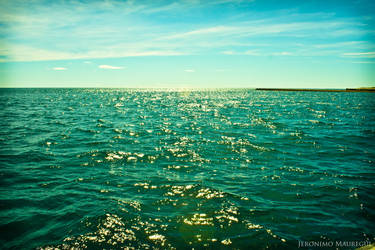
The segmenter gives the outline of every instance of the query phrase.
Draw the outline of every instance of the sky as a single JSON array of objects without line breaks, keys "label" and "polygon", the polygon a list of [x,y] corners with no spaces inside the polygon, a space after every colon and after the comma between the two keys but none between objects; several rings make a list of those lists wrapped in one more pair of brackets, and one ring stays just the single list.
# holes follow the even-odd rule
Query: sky
[{"label": "sky", "polygon": [[155,88],[219,88],[238,87],[247,88],[266,87],[289,88],[338,88],[375,86],[375,0],[304,0],[208,0],[154,1],[131,0],[125,1],[109,0],[103,1],[53,0],[0,0],[0,87],[113,87],[136,88],[140,87]]}]

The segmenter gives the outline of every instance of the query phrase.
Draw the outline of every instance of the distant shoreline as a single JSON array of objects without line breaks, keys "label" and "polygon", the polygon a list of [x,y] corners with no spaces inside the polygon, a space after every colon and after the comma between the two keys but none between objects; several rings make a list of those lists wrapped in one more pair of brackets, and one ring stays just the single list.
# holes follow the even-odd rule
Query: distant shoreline
[{"label": "distant shoreline", "polygon": [[375,93],[375,87],[373,88],[355,88],[337,89],[312,89],[294,88],[256,88],[256,90],[267,91],[298,91],[317,92],[371,92]]},{"label": "distant shoreline", "polygon": [[255,91],[253,90],[260,91],[293,91],[314,92],[370,92],[375,93],[375,87],[361,88],[332,89],[295,88],[247,88],[243,87],[221,88],[203,88],[191,87],[193,88],[181,87],[174,88],[164,87],[157,88],[151,87],[1,87],[0,85],[0,90],[26,89],[79,89],[101,89],[106,90],[104,89],[111,90],[109,89],[118,90],[138,90],[142,91],[146,90],[159,91],[201,91],[224,90],[250,90]]}]

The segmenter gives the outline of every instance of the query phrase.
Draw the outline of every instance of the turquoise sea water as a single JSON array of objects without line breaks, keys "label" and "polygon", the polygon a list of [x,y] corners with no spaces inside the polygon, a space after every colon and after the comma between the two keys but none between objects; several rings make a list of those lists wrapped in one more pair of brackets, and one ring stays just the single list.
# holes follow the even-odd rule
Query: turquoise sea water
[{"label": "turquoise sea water", "polygon": [[115,89],[0,89],[0,203],[1,249],[27,249],[53,247],[68,248],[111,249],[125,247],[140,249],[200,249],[204,248],[267,249],[296,249],[299,241],[375,241],[375,95],[371,93],[279,92],[245,90],[186,90],[182,91]]}]

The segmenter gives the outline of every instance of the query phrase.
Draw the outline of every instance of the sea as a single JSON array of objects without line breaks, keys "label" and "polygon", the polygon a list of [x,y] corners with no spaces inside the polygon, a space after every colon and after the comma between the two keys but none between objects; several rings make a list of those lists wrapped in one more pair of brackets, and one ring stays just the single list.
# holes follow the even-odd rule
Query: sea
[{"label": "sea", "polygon": [[329,248],[352,249],[375,242],[375,93],[266,91],[247,89],[122,89],[41,88],[37,89],[0,89],[0,249],[304,249]]}]

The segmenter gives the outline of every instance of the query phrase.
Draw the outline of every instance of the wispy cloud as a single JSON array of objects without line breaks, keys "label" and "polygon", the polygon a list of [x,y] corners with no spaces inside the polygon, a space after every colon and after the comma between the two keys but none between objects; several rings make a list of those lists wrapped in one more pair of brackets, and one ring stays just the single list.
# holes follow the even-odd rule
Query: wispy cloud
[{"label": "wispy cloud", "polygon": [[229,33],[230,32],[232,32],[238,28],[235,27],[219,26],[216,26],[212,27],[200,29],[190,31],[176,34],[160,38],[163,39],[168,39],[166,40],[172,39],[185,38],[195,36],[211,34],[218,34],[225,35]]},{"label": "wispy cloud", "polygon": [[272,53],[272,55],[277,56],[290,56],[294,54],[290,52],[282,51],[284,52],[276,52]]},{"label": "wispy cloud", "polygon": [[[74,53],[69,50],[58,51],[56,50],[35,48],[35,47],[25,45],[11,44],[8,50],[0,51],[0,57],[2,53],[5,59],[2,61],[13,61],[17,62],[26,61],[38,61],[61,60],[91,59],[98,58],[109,58],[132,57],[157,56],[170,56],[185,55],[186,53],[171,50],[167,49],[161,48],[161,50],[150,50],[147,46],[141,45],[137,48],[138,47],[131,48],[127,50],[126,46],[114,46],[111,48],[107,48],[103,49],[93,48],[89,50]],[[83,63],[89,64],[90,60]],[[133,50],[138,49],[135,51]]]},{"label": "wispy cloud", "polygon": [[360,58],[375,58],[375,52],[359,52],[357,53],[345,53],[341,54],[345,57]]},{"label": "wispy cloud", "polygon": [[243,53],[245,55],[258,56],[262,55],[257,51],[255,50],[248,50]]},{"label": "wispy cloud", "polygon": [[159,6],[151,8],[147,8],[143,10],[143,12],[149,14],[161,12],[166,12],[176,10],[181,8],[181,4],[177,2],[176,2],[166,5]]},{"label": "wispy cloud", "polygon": [[[371,63],[375,61],[374,24],[373,12],[375,0],[361,0],[361,5],[345,1],[339,4],[327,3],[323,1],[296,1],[292,8],[272,0],[257,1],[249,0],[189,0],[167,1],[108,0],[102,1],[61,0],[55,1],[36,0],[28,1],[18,0],[0,1],[0,73],[12,74],[9,80],[21,82],[32,81],[36,82],[67,81],[86,81],[90,83],[96,81],[113,81],[107,76],[113,76],[113,80],[123,81],[123,75],[130,82],[161,82],[172,85],[179,81],[199,84],[204,82],[210,82],[214,85],[220,82],[237,82],[244,86],[253,82],[264,83],[275,81],[280,82],[319,82],[330,81],[345,82],[361,80],[372,81],[373,75],[356,68],[373,68],[374,64],[362,65],[350,63]],[[48,79],[54,74],[44,74],[46,70],[67,76],[62,79]],[[332,71],[318,70],[328,64],[332,66]],[[287,61],[298,62],[292,65],[282,64]],[[212,72],[212,77],[207,81],[207,72]],[[181,74],[191,79],[180,79]],[[127,57],[148,57],[136,59]],[[48,63],[39,61],[53,61]],[[226,73],[214,74],[222,71]]]},{"label": "wispy cloud", "polygon": [[261,54],[260,52],[256,50],[252,50],[242,51],[242,52],[230,50],[225,50],[227,51],[222,51],[221,54],[228,55],[243,55],[256,56],[260,56]]},{"label": "wispy cloud", "polygon": [[240,52],[236,51],[225,51],[221,52],[222,54],[229,55],[240,55],[257,56],[288,56],[295,55],[291,52],[284,51],[280,52],[261,52],[257,50],[249,50]]},{"label": "wispy cloud", "polygon": [[98,68],[105,69],[124,69],[124,67],[117,66],[105,65],[99,65]]},{"label": "wispy cloud", "polygon": [[[219,0],[201,1],[194,0],[190,1],[182,1],[170,3],[170,4],[150,6],[144,5],[140,7],[136,8],[142,13],[151,14],[163,12],[172,12],[184,10],[194,9],[198,8],[202,9],[203,8],[217,5],[230,4],[234,4],[238,5],[242,4],[246,4],[256,1],[254,0]],[[132,7],[135,8],[136,4]]]},{"label": "wispy cloud", "polygon": [[227,51],[223,51],[220,53],[227,55],[233,55],[237,53],[231,50],[225,50]]},{"label": "wispy cloud", "polygon": [[63,67],[54,67],[53,70],[60,71],[67,70],[67,68]]},{"label": "wispy cloud", "polygon": [[375,64],[375,61],[354,61],[351,63],[358,64]]},{"label": "wispy cloud", "polygon": [[[28,5],[19,1],[0,1],[0,8],[6,9],[0,19],[6,25],[0,25],[0,33],[5,34],[4,39],[8,50],[0,50],[0,61],[32,61],[63,60],[151,56],[211,55],[218,54],[259,56],[264,55],[287,56],[291,39],[308,44],[310,50],[316,52],[330,47],[340,49],[336,38],[348,36],[353,40],[361,38],[352,35],[361,35],[365,32],[369,32],[369,28],[359,21],[352,18],[335,18],[334,13],[299,13],[298,8],[288,9],[278,12],[252,10],[240,7],[247,4],[259,4],[248,0],[178,1],[171,3],[162,2],[118,1],[109,0],[102,2],[87,3],[80,1],[66,2],[57,1],[47,5],[35,0],[30,11]],[[336,53],[338,57],[346,51],[356,51],[356,46],[367,46],[359,42],[346,42],[341,42],[346,48]],[[225,13],[217,13],[217,7],[230,6]],[[199,13],[210,13],[209,17],[201,17]],[[69,25],[65,23],[67,17],[71,18]],[[317,43],[325,40],[326,45]],[[198,22],[194,17],[201,18]],[[322,17],[317,21],[317,16]],[[347,57],[355,55],[343,55]]]},{"label": "wispy cloud", "polygon": [[328,34],[337,29],[340,29],[349,25],[354,25],[356,24],[344,21],[330,21],[296,22],[275,23],[279,20],[275,19],[267,19],[251,21],[241,22],[226,26],[220,25],[187,31],[159,38],[162,40],[181,39],[189,39],[187,38],[195,39],[198,37],[205,37],[210,36],[215,38],[229,36],[233,38],[260,36],[269,35],[279,35],[295,37],[309,37],[318,35],[314,31],[319,31],[319,35]]},{"label": "wispy cloud", "polygon": [[312,46],[315,48],[323,49],[328,48],[333,48],[350,47],[363,47],[367,46],[367,43],[364,41],[348,41],[344,42],[335,42],[323,44],[317,44]]}]

